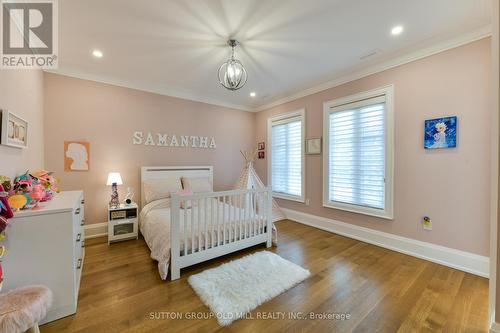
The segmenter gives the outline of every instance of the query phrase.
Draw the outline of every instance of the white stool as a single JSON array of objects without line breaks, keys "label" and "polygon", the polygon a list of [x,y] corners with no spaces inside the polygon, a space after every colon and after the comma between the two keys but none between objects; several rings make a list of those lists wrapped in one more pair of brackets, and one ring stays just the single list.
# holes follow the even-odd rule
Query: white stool
[{"label": "white stool", "polygon": [[0,295],[0,333],[21,333],[26,331],[32,333],[39,333],[38,323],[45,317],[52,301],[52,292],[47,288],[43,286],[29,286],[15,289]]}]

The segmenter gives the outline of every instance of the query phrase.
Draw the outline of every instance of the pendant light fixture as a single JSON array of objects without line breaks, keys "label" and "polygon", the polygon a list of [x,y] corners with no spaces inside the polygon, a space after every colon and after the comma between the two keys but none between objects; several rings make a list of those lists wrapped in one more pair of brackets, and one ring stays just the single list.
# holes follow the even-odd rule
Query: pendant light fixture
[{"label": "pendant light fixture", "polygon": [[227,89],[233,91],[237,90],[243,87],[247,80],[247,73],[241,62],[239,60],[235,59],[234,52],[235,47],[240,44],[237,40],[231,39],[227,43],[232,49],[231,53],[231,57],[224,63],[220,67],[218,73],[219,82]]}]

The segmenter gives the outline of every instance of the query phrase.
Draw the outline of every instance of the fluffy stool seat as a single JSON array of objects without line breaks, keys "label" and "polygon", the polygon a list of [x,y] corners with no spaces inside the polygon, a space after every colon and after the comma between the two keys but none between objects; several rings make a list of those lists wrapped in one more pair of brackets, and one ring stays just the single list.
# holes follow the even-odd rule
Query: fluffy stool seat
[{"label": "fluffy stool seat", "polygon": [[33,329],[34,332],[38,331],[38,322],[42,320],[46,315],[52,300],[52,292],[47,288],[43,286],[29,286],[12,290],[4,294],[0,294],[0,332],[18,333]]}]

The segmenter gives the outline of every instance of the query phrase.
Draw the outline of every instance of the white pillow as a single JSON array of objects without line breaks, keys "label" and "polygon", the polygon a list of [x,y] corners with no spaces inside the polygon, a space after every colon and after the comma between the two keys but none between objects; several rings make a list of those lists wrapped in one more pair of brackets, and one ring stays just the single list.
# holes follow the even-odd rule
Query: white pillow
[{"label": "white pillow", "polygon": [[181,180],[177,177],[167,177],[169,178],[157,179],[145,180],[143,183],[143,191],[144,199],[146,204],[156,200],[170,198],[172,192],[176,192],[182,190]]},{"label": "white pillow", "polygon": [[194,178],[188,177],[182,177],[182,184],[184,189],[193,191],[193,193],[209,192],[213,192],[213,188],[209,178],[207,177],[196,177],[198,178],[192,177]]}]

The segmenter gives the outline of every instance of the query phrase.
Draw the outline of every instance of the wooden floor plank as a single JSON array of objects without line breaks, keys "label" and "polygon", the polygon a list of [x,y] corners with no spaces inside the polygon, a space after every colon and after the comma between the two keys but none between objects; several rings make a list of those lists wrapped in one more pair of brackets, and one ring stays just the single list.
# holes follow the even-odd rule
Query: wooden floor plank
[{"label": "wooden floor plank", "polygon": [[[187,283],[187,278],[191,275],[254,252],[264,250],[265,246],[258,246],[182,270],[180,279],[176,281],[162,281],[159,277],[156,264],[149,256],[149,250],[143,239],[127,241],[108,246],[104,239],[88,240],[77,314],[42,326],[41,332],[93,332],[267,332],[487,332],[488,280],[483,278],[382,248],[289,221],[282,221],[277,224],[279,232],[279,246],[269,250],[310,270],[312,276],[295,287],[258,307],[248,318],[236,321],[228,327],[220,327],[209,311]],[[317,316],[328,314],[349,314],[350,320],[310,319],[311,313]],[[195,319],[173,318],[174,314],[184,317],[188,314],[201,316]],[[262,319],[273,314],[277,319]],[[300,316],[305,319],[300,320],[291,316]]]}]

